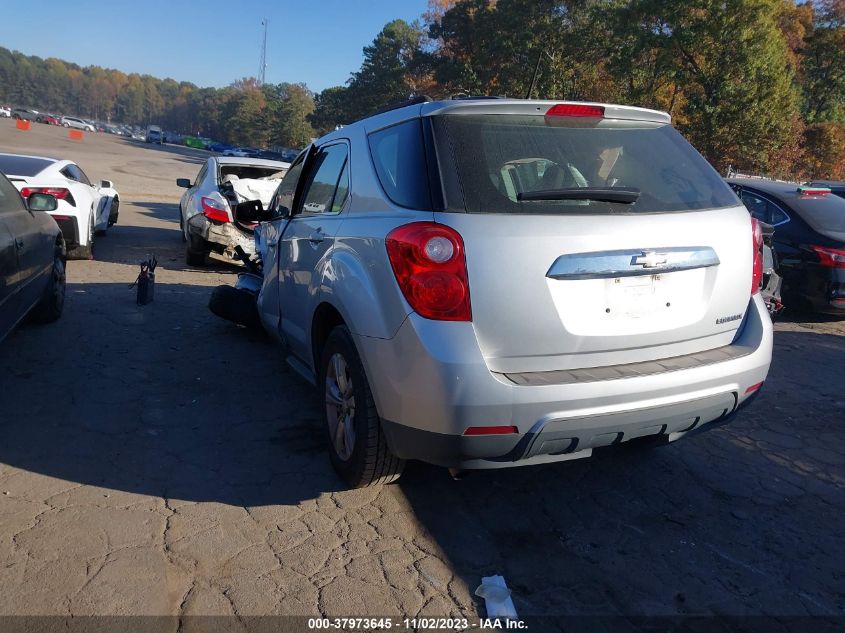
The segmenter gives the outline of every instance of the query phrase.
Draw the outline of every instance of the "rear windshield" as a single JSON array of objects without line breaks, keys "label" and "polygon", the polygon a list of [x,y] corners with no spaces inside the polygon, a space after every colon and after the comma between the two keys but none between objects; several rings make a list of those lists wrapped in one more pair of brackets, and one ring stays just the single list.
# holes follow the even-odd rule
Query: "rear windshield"
[{"label": "rear windshield", "polygon": [[845,241],[845,200],[834,195],[829,194],[822,196],[795,197],[790,203],[796,209],[804,220],[816,231],[838,240]]},{"label": "rear windshield", "polygon": [[287,171],[287,168],[279,166],[261,166],[239,165],[220,165],[220,178],[222,182],[228,176],[230,181],[234,176],[238,179],[281,179]]},{"label": "rear windshield", "polygon": [[[441,165],[441,174],[446,178],[456,173],[466,212],[474,213],[525,213],[544,214],[567,213],[666,212],[716,208],[739,205],[738,199],[704,158],[670,125],[633,121],[514,115],[446,115],[434,117],[439,156],[450,156],[455,165]],[[634,203],[609,202],[586,199],[550,200],[520,200],[520,194],[587,188],[633,188],[639,195]],[[455,208],[455,200],[448,200],[448,207]]]},{"label": "rear windshield", "polygon": [[34,176],[53,163],[55,161],[40,158],[12,155],[0,155],[0,172],[10,176],[20,176],[27,177]]}]

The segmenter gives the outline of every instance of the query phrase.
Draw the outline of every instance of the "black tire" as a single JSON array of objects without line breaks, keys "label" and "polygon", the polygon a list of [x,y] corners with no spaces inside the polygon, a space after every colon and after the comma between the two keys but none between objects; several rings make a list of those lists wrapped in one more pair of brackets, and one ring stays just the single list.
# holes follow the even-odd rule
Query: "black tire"
[{"label": "black tire", "polygon": [[206,251],[198,252],[192,249],[190,243],[186,247],[186,256],[185,261],[188,266],[197,267],[204,267],[206,260]]},{"label": "black tire", "polygon": [[110,210],[108,225],[110,227],[118,223],[119,215],[119,205],[120,203],[119,198],[115,197],[112,203],[112,206]]},{"label": "black tire", "polygon": [[[392,453],[387,443],[364,369],[351,335],[345,326],[337,326],[332,330],[320,355],[318,388],[321,396],[323,421],[328,434],[330,459],[335,469],[350,487],[357,488],[391,483],[399,478],[406,463]],[[351,386],[347,391],[353,396],[351,418],[354,435],[351,452],[346,458],[338,452],[329,421],[329,404],[327,398],[327,380],[330,370],[330,365],[337,354],[343,359]]]},{"label": "black tire", "polygon": [[33,309],[30,315],[33,321],[41,323],[50,323],[59,319],[63,311],[65,301],[66,287],[65,262],[61,252],[56,252],[49,281],[39,302]]},{"label": "black tire", "polygon": [[211,312],[220,317],[251,329],[258,330],[263,329],[258,314],[256,295],[247,291],[225,285],[220,285],[213,290],[210,297],[208,306]]}]

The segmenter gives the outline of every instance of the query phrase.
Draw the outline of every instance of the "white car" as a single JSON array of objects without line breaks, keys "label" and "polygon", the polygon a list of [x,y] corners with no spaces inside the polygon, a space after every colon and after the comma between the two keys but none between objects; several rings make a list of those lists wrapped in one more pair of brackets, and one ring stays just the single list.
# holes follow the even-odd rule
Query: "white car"
[{"label": "white car", "polygon": [[248,148],[236,147],[228,149],[223,151],[223,156],[234,157],[238,157],[247,158],[252,156],[255,151]]},{"label": "white car", "polygon": [[10,118],[11,116],[11,109],[7,107],[1,106],[0,107],[0,118]]},{"label": "white car", "polygon": [[257,199],[266,208],[279,184],[289,168],[291,163],[261,159],[214,156],[207,159],[193,183],[187,178],[177,178],[177,185],[187,189],[180,200],[180,227],[182,231],[182,240],[186,243],[186,264],[199,267],[204,263],[206,254],[212,251],[237,259],[234,248],[239,245],[251,256],[255,249],[251,228],[241,226],[234,222],[233,211],[236,204]]},{"label": "white car", "polygon": [[77,117],[67,116],[63,116],[60,122],[63,127],[80,129],[91,132],[95,132],[95,127],[90,123]]},{"label": "white car", "polygon": [[119,213],[119,196],[111,181],[103,180],[93,185],[81,168],[72,161],[43,157],[0,153],[0,172],[4,173],[25,198],[34,193],[46,193],[55,196],[58,201],[57,209],[49,212],[60,227],[67,245],[69,257],[88,259],[93,257],[94,240],[95,234],[104,234],[110,226],[117,222]]}]

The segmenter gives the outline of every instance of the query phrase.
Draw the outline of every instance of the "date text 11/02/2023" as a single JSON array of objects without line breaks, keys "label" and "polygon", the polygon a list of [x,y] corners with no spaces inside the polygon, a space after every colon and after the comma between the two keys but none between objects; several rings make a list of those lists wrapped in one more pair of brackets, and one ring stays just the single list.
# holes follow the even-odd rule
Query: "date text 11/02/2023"
[{"label": "date text 11/02/2023", "polygon": [[335,618],[308,618],[308,630],[343,630],[347,631],[362,630],[384,630],[417,631],[425,630],[440,631],[453,631],[458,632],[474,630],[524,630],[528,628],[524,621],[505,618],[483,618],[472,621],[466,618],[445,618],[427,617],[405,618],[370,618],[339,617]]}]

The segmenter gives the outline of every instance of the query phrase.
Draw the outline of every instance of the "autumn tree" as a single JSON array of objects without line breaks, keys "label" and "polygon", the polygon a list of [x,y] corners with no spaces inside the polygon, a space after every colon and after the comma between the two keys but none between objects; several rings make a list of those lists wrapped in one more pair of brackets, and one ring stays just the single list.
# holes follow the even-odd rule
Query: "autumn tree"
[{"label": "autumn tree", "polygon": [[304,84],[283,83],[276,85],[264,85],[265,96],[268,104],[268,111],[267,118],[269,126],[269,136],[271,144],[291,148],[301,148],[308,144],[315,135],[309,119],[315,108],[313,95]]},{"label": "autumn tree", "polygon": [[812,26],[805,39],[804,60],[804,111],[807,122],[838,121],[845,124],[845,0],[818,0],[814,5],[814,10]]}]

